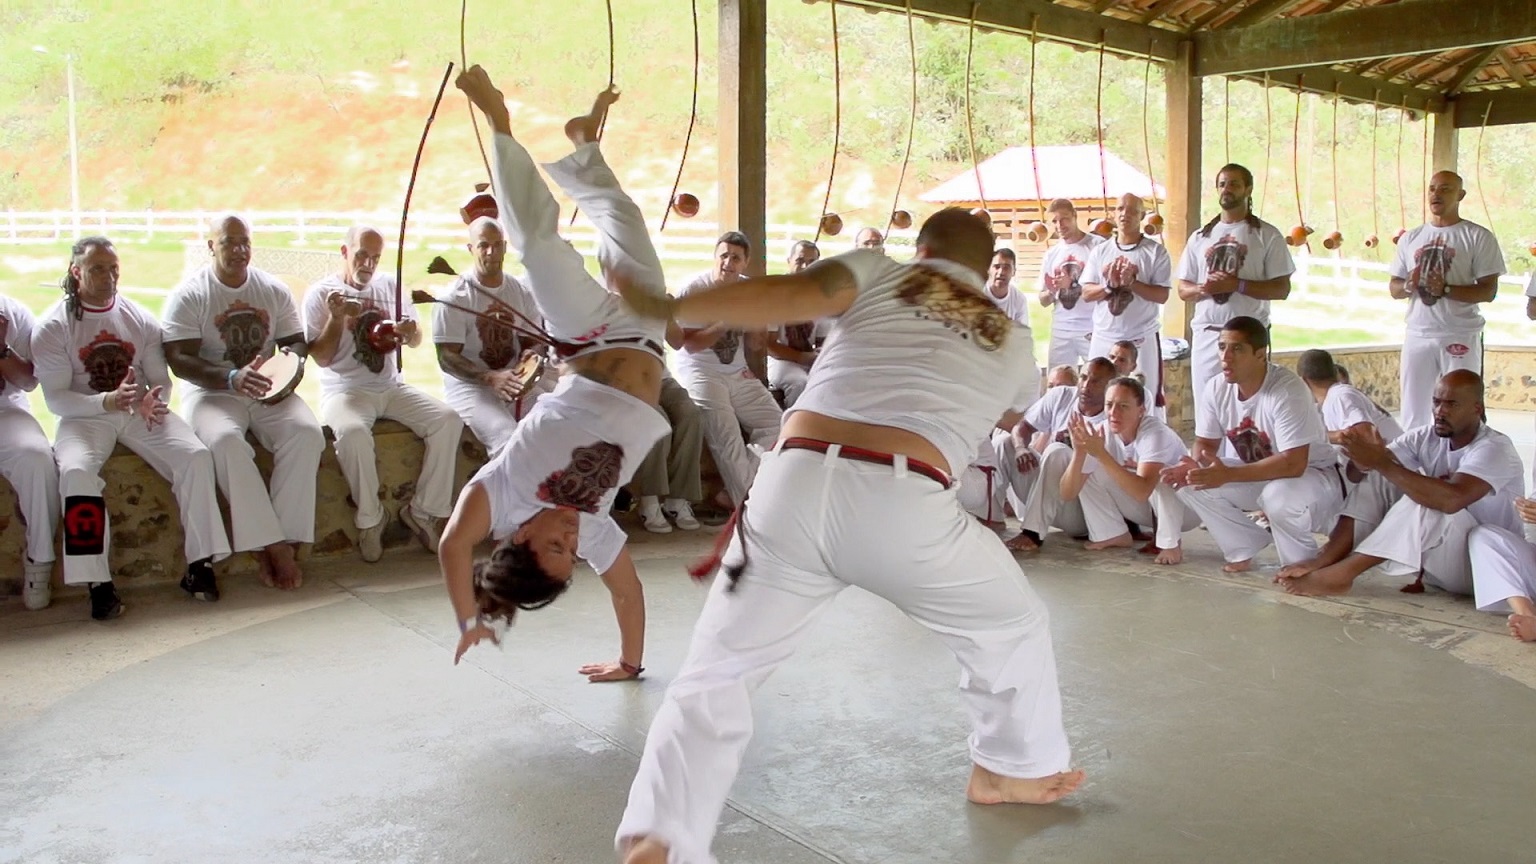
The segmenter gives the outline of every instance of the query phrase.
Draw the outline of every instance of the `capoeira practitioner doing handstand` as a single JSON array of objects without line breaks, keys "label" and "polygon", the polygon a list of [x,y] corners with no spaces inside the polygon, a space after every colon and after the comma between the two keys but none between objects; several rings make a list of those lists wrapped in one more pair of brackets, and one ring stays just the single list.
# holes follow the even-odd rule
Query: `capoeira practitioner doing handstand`
[{"label": "capoeira practitioner doing handstand", "polygon": [[[1507,621],[1510,634],[1521,641],[1536,642],[1536,545],[1521,537],[1519,532],[1495,525],[1475,526],[1467,537],[1476,605],[1480,611],[1509,613]],[[1515,499],[1514,508],[1527,529],[1536,525],[1536,502],[1523,497]]]},{"label": "capoeira practitioner doing handstand", "polygon": [[1483,383],[1478,374],[1458,369],[1441,378],[1433,394],[1434,422],[1387,443],[1371,426],[1344,433],[1344,450],[1353,463],[1371,474],[1352,490],[1343,513],[1323,550],[1314,558],[1282,568],[1275,580],[1295,594],[1345,594],[1359,575],[1379,563],[1387,575],[1419,577],[1405,590],[1417,593],[1425,582],[1455,594],[1472,594],[1473,580],[1467,542],[1470,531],[1478,525],[1492,525],[1517,534],[1521,525],[1513,505],[1523,489],[1523,465],[1510,439],[1484,422]]},{"label": "capoeira practitioner doing handstand", "polygon": [[[207,242],[213,260],[174,288],[164,307],[164,351],[171,370],[190,385],[181,407],[190,425],[212,454],[218,486],[229,503],[233,550],[254,553],[262,581],[272,588],[295,589],[303,578],[296,556],[299,544],[314,542],[318,466],[326,443],[318,419],[302,398],[292,394],[270,405],[257,400],[273,385],[261,367],[279,351],[305,355],[305,335],[292,294],[286,285],[250,264],[252,252],[250,228],[240,217],[228,216],[213,225]],[[270,494],[255,464],[253,448],[245,441],[248,429],[274,457]]]},{"label": "capoeira practitioner doing handstand", "polygon": [[1251,569],[1253,557],[1271,542],[1271,534],[1248,518],[1245,512],[1261,508],[1267,516],[1282,566],[1311,558],[1318,550],[1312,533],[1330,530],[1343,503],[1343,479],[1317,409],[1304,383],[1293,373],[1269,362],[1269,333],[1262,321],[1242,315],[1225,323],[1219,337],[1222,377],[1211,380],[1197,397],[1195,454],[1164,471],[1164,481],[1178,489],[1179,499],[1203,521],[1225,557],[1224,572],[1233,573]]},{"label": "capoeira practitioner doing handstand", "polygon": [[48,606],[51,599],[51,576],[55,559],[54,534],[59,515],[58,474],[52,447],[31,409],[26,393],[38,385],[32,358],[32,341],[37,322],[27,308],[15,300],[0,294],[0,439],[7,443],[0,450],[0,474],[12,485],[26,529],[26,554],[23,571],[23,596],[25,608],[36,611]]},{"label": "capoeira practitioner doing handstand", "polygon": [[1226,322],[1240,316],[1252,317],[1268,327],[1271,301],[1287,299],[1295,266],[1283,236],[1275,226],[1260,219],[1252,210],[1253,175],[1242,165],[1230,164],[1219,170],[1216,181],[1221,212],[1191,235],[1175,273],[1178,295],[1184,302],[1196,304],[1191,326],[1193,335],[1190,356],[1192,390],[1197,400],[1209,381],[1221,378],[1222,357],[1217,345],[1219,334]]},{"label": "capoeira practitioner doing handstand", "polygon": [[[462,491],[439,546],[439,561],[462,634],[454,661],[481,639],[499,640],[491,626],[498,620],[511,621],[519,609],[538,609],[554,601],[570,584],[578,554],[597,571],[612,594],[622,642],[618,662],[585,665],[580,671],[594,681],[628,680],[641,674],[645,618],[643,591],[623,533],[609,514],[614,497],[669,427],[657,408],[663,374],[664,323],[639,320],[587,273],[582,255],[558,235],[559,208],[526,150],[512,137],[506,101],[482,68],[476,65],[460,75],[456,84],[485,115],[495,133],[494,188],[510,245],[520,250],[530,289],[552,336],[568,360],[557,390],[542,399],[519,424],[499,456],[482,468]],[[663,274],[641,213],[621,189],[595,143],[601,116],[618,96],[611,91],[600,96],[591,114],[571,120],[565,128],[577,151],[544,168],[599,230],[599,262],[609,275],[625,272],[646,290],[662,292]],[[489,562],[473,562],[474,546],[490,535],[500,542]]]},{"label": "capoeira practitioner doing handstand", "polygon": [[1144,204],[1137,194],[1125,194],[1116,206],[1117,235],[1096,247],[1089,257],[1083,274],[1084,298],[1096,302],[1090,353],[1091,357],[1109,357],[1118,341],[1129,341],[1137,348],[1136,372],[1143,380],[1153,414],[1163,415],[1162,358],[1160,339],[1160,315],[1170,293],[1171,261],[1165,246],[1140,232]]},{"label": "capoeira practitioner doing handstand", "polygon": [[1059,483],[1062,500],[1080,502],[1090,538],[1084,548],[1094,550],[1131,547],[1135,543],[1126,523],[1156,527],[1156,540],[1143,552],[1157,552],[1157,564],[1177,564],[1182,561],[1181,534],[1198,526],[1198,517],[1183,506],[1173,489],[1161,481],[1161,472],[1189,455],[1180,437],[1160,419],[1148,413],[1146,388],[1135,378],[1123,377],[1112,381],[1105,396],[1105,422],[1093,427],[1076,415],[1067,421],[1072,443],[1071,459]]},{"label": "capoeira practitioner doing handstand", "polygon": [[963,210],[947,209],[932,216],[919,231],[916,260],[904,265],[863,249],[832,258],[798,275],[749,280],[675,299],[644,297],[634,304],[657,315],[721,321],[747,329],[836,315],[839,319],[776,448],[765,455],[725,561],[732,568],[711,587],[685,662],[653,722],[616,841],[629,862],[713,863],[710,850],[716,824],[752,732],[751,696],[792,651],[810,621],[850,584],[886,598],[944,639],[964,668],[962,695],[972,715],[970,800],[980,803],[1043,803],[1059,800],[1081,784],[1083,772],[1070,770],[1046,610],[999,540],[959,508],[950,476],[1026,388],[1029,363],[1007,317],[983,296],[982,277],[993,250],[990,228]]},{"label": "capoeira practitioner doing handstand", "polygon": [[1058,527],[1069,536],[1080,536],[1088,532],[1080,502],[1062,500],[1061,479],[1071,458],[1070,419],[1077,416],[1093,426],[1102,421],[1107,387],[1116,376],[1108,358],[1095,357],[1086,364],[1083,376],[1076,388],[1054,387],[1026,410],[1007,443],[1013,447],[1011,462],[1008,453],[1000,451],[999,460],[1009,485],[1022,503],[1018,513],[1022,532],[1008,541],[1007,548],[1013,551],[1036,551],[1041,547],[1050,528]]},{"label": "capoeira practitioner doing handstand", "polygon": [[48,408],[60,419],[54,447],[59,469],[64,541],[63,577],[66,584],[88,584],[93,618],[104,621],[124,611],[109,570],[110,525],[100,470],[120,441],[170,482],[180,510],[188,568],[179,585],[195,598],[213,602],[220,598],[212,563],[231,554],[217,500],[215,470],[211,454],[187,423],[167,409],[171,383],[162,348],[162,327],[150,314],[118,292],[119,262],[112,243],[106,237],[87,237],[74,244],[64,286],[65,298],[42,317],[33,342],[34,365]]},{"label": "capoeira practitioner doing handstand", "polygon": [[1407,232],[1399,240],[1390,272],[1390,295],[1395,299],[1409,299],[1402,355],[1401,400],[1403,426],[1410,430],[1430,424],[1432,412],[1428,395],[1441,375],[1456,368],[1481,373],[1484,320],[1478,304],[1494,301],[1505,266],[1499,244],[1490,229],[1459,217],[1459,204],[1466,194],[1461,176],[1444,170],[1431,177],[1426,199],[1431,221]]}]

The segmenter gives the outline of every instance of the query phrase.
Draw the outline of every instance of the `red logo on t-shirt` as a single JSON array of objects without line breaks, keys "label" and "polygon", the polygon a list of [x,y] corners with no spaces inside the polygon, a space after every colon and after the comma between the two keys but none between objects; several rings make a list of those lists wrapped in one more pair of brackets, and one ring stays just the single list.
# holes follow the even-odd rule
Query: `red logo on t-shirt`
[{"label": "red logo on t-shirt", "polygon": [[538,497],[543,501],[589,513],[597,513],[602,499],[607,492],[617,486],[622,468],[623,448],[605,441],[592,444],[573,448],[570,463],[563,469],[552,472],[538,487]]},{"label": "red logo on t-shirt", "polygon": [[1452,263],[1456,255],[1456,250],[1448,245],[1443,237],[1436,237],[1414,252],[1415,265],[1407,280],[1409,289],[1417,294],[1419,300],[1427,306],[1434,306],[1441,297],[1430,293],[1428,286],[1432,277],[1444,286]]},{"label": "red logo on t-shirt", "polygon": [[89,384],[94,391],[104,393],[115,390],[124,380],[132,364],[136,351],[135,345],[106,330],[102,330],[89,344],[79,350],[78,355],[89,377]]},{"label": "red logo on t-shirt", "polygon": [[1080,279],[1083,268],[1082,262],[1069,255],[1056,270],[1055,275],[1057,279],[1066,278],[1069,284],[1058,292],[1057,299],[1063,308],[1070,310],[1074,308],[1081,296],[1082,290]]},{"label": "red logo on t-shirt", "polygon": [[1467,345],[1459,343],[1453,343],[1446,346],[1446,351],[1451,355],[1455,357],[1462,357],[1466,355],[1470,349]]},{"label": "red logo on t-shirt", "polygon": [[[1233,277],[1237,276],[1245,261],[1247,249],[1246,245],[1238,241],[1235,235],[1227,234],[1216,240],[1206,251],[1205,258],[1207,277],[1218,273]],[[1214,294],[1211,299],[1220,306],[1230,301],[1232,294],[1228,293]]]},{"label": "red logo on t-shirt", "polygon": [[1245,463],[1250,464],[1274,455],[1274,449],[1269,435],[1255,425],[1252,418],[1248,416],[1235,428],[1227,431],[1227,436],[1238,456]]}]

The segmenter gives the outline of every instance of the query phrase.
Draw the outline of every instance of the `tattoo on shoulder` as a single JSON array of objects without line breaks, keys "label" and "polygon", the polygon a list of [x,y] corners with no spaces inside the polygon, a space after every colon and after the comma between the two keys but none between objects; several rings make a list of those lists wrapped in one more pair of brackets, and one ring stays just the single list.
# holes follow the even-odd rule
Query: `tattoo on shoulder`
[{"label": "tattoo on shoulder", "polygon": [[825,261],[813,265],[804,271],[804,275],[813,279],[824,296],[831,297],[844,292],[857,291],[857,284],[851,271],[840,263],[832,261]]}]

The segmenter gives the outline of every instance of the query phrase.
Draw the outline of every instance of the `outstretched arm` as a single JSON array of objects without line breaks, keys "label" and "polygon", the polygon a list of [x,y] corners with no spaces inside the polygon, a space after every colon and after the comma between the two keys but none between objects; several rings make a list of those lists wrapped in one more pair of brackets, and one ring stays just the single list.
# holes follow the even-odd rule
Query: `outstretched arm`
[{"label": "outstretched arm", "polygon": [[624,548],[613,565],[600,575],[605,585],[609,589],[620,633],[621,648],[619,663],[590,664],[579,669],[593,682],[624,680],[637,677],[642,666],[646,621],[643,588],[630,553]]},{"label": "outstretched arm", "polygon": [[454,658],[455,665],[471,646],[486,638],[499,643],[498,638],[490,627],[478,621],[478,606],[474,598],[473,577],[473,548],[490,533],[491,512],[489,498],[480,484],[471,484],[464,489],[439,541],[438,559],[448,595],[462,634]]},{"label": "outstretched arm", "polygon": [[840,315],[852,305],[858,287],[852,272],[838,262],[829,260],[818,263],[797,274],[764,277],[734,281],[691,293],[682,298],[650,294],[634,286],[622,285],[619,290],[635,312],[645,317],[718,322],[729,327],[759,329],[790,323]]}]

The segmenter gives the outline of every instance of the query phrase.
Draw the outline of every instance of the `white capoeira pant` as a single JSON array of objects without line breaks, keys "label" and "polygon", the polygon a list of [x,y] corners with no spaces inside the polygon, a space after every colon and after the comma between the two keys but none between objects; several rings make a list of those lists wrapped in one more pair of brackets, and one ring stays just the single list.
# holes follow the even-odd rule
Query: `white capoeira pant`
[{"label": "white capoeira pant", "polygon": [[1072,450],[1068,445],[1053,441],[1046,449],[1041,459],[1029,492],[1018,515],[1022,530],[1034,532],[1043,542],[1049,529],[1054,526],[1073,537],[1087,534],[1087,526],[1081,501],[1063,501],[1060,489],[1060,482],[1071,460]]},{"label": "white capoeira pant", "polygon": [[54,450],[58,461],[60,492],[63,502],[62,526],[65,535],[63,573],[66,585],[111,581],[109,562],[110,522],[102,497],[105,485],[100,472],[118,442],[126,445],[158,473],[169,479],[179,508],[184,537],[184,552],[188,563],[210,558],[216,561],[229,556],[230,550],[217,500],[215,471],[211,454],[186,422],[174,413],[165,415],[165,422],[151,431],[137,414],[115,412],[93,416],[62,418],[58,425]]},{"label": "white capoeira pant", "polygon": [[1205,392],[1208,381],[1221,376],[1221,365],[1218,341],[1221,328],[1214,328],[1197,326],[1193,328],[1189,358],[1192,387],[1191,392],[1197,400]]},{"label": "white capoeira pant", "polygon": [[1038,463],[1025,472],[1018,469],[1016,444],[1010,432],[997,428],[979,447],[976,458],[961,475],[957,489],[957,495],[963,509],[977,517],[989,521],[1002,521],[1006,515],[1004,505],[1010,503],[1016,514],[1021,512],[1039,475]]},{"label": "white capoeira pant", "polygon": [[1469,532],[1467,542],[1476,606],[1482,612],[1512,612],[1508,600],[1514,597],[1536,600],[1536,546],[1502,526],[1478,525]]},{"label": "white capoeira pant", "polygon": [[529,391],[513,402],[504,401],[488,387],[478,386],[457,388],[455,394],[448,396],[446,400],[485,447],[488,454],[493,457],[504,447],[515,431],[518,423],[541,398],[554,390],[557,382],[557,376],[552,366]]},{"label": "white capoeira pant", "polygon": [[[783,413],[765,386],[748,370],[729,376],[684,367],[677,372],[679,383],[683,384],[700,409],[705,439],[733,502],[739,505],[743,501],[757,471],[759,452],[771,447],[779,435]],[[750,435],[750,448],[744,438],[744,431]]]},{"label": "white capoeira pant", "polygon": [[11,407],[10,403],[0,401],[0,456],[0,475],[14,488],[22,518],[26,526],[26,558],[35,563],[49,563],[55,561],[54,538],[60,505],[58,472],[53,449],[36,418],[28,412]]},{"label": "white capoeira pant", "polygon": [[354,389],[323,396],[321,404],[321,419],[332,431],[339,465],[356,502],[355,526],[363,531],[378,525],[387,517],[380,500],[373,427],[378,419],[392,419],[406,426],[425,443],[425,453],[411,504],[416,512],[439,519],[451,515],[456,462],[464,423],[450,407],[414,387],[401,385],[386,391]]},{"label": "white capoeira pant", "polygon": [[1180,546],[1183,532],[1199,527],[1199,517],[1184,506],[1173,489],[1162,483],[1156,484],[1149,500],[1135,500],[1109,477],[1102,468],[1087,475],[1078,497],[1091,541],[1099,542],[1126,534],[1126,520],[1141,526],[1155,526],[1156,544],[1159,549],[1172,549]]},{"label": "white capoeira pant", "polygon": [[1466,369],[1481,374],[1483,346],[1481,331],[1449,333],[1432,336],[1410,332],[1405,335],[1401,353],[1401,425],[1404,430],[1412,430],[1433,423],[1432,395],[1440,378],[1451,370]]},{"label": "white capoeira pant", "polygon": [[1342,514],[1355,520],[1356,553],[1384,559],[1378,568],[1387,575],[1414,578],[1422,571],[1425,582],[1452,593],[1466,595],[1472,593],[1473,579],[1468,547],[1468,535],[1479,522],[1468,510],[1446,513],[1426,507],[1414,501],[1374,471],[1352,489]]},{"label": "white capoeira pant", "polygon": [[1069,366],[1075,369],[1092,357],[1097,356],[1092,333],[1057,329],[1053,321],[1048,352],[1048,370],[1063,365]]},{"label": "white capoeira pant", "polygon": [[[849,584],[887,599],[943,640],[961,664],[960,691],[974,727],[969,739],[970,758],[983,768],[1013,778],[1041,777],[1069,768],[1070,749],[1063,723],[1047,610],[997,536],[971,519],[958,505],[954,491],[909,470],[902,456],[895,467],[847,460],[811,451],[790,450],[765,453],[752,499],[745,511],[746,569],[734,594],[725,590],[729,580],[717,576],[698,622],[688,654],[654,719],[616,839],[650,835],[669,845],[672,864],[711,864],[715,827],[753,731],[752,696],[771,673],[790,657],[809,624]],[[734,541],[724,561],[742,561],[739,541]]]},{"label": "white capoeira pant", "polygon": [[784,408],[786,411],[793,406],[808,383],[808,371],[798,363],[769,356],[767,360],[768,385],[783,392]]},{"label": "white capoeira pant", "polygon": [[[1281,565],[1295,563],[1315,556],[1319,548],[1314,533],[1329,533],[1336,522],[1343,503],[1342,478],[1335,466],[1327,468],[1308,467],[1300,477],[1253,482],[1229,483],[1217,488],[1198,490],[1190,486],[1177,490],[1179,500],[1204,523],[1229,564],[1249,560],[1273,540]],[[1269,532],[1254,523],[1245,513],[1262,509],[1271,525]]]},{"label": "white capoeira pant", "polygon": [[[219,488],[229,505],[232,547],[236,551],[257,550],[278,542],[311,543],[314,537],[318,467],[326,443],[318,420],[305,402],[293,395],[271,406],[233,392],[204,390],[193,386],[183,401],[183,410],[192,429],[210,451]],[[274,456],[270,494],[254,461],[254,451],[246,439],[247,430]]]}]

